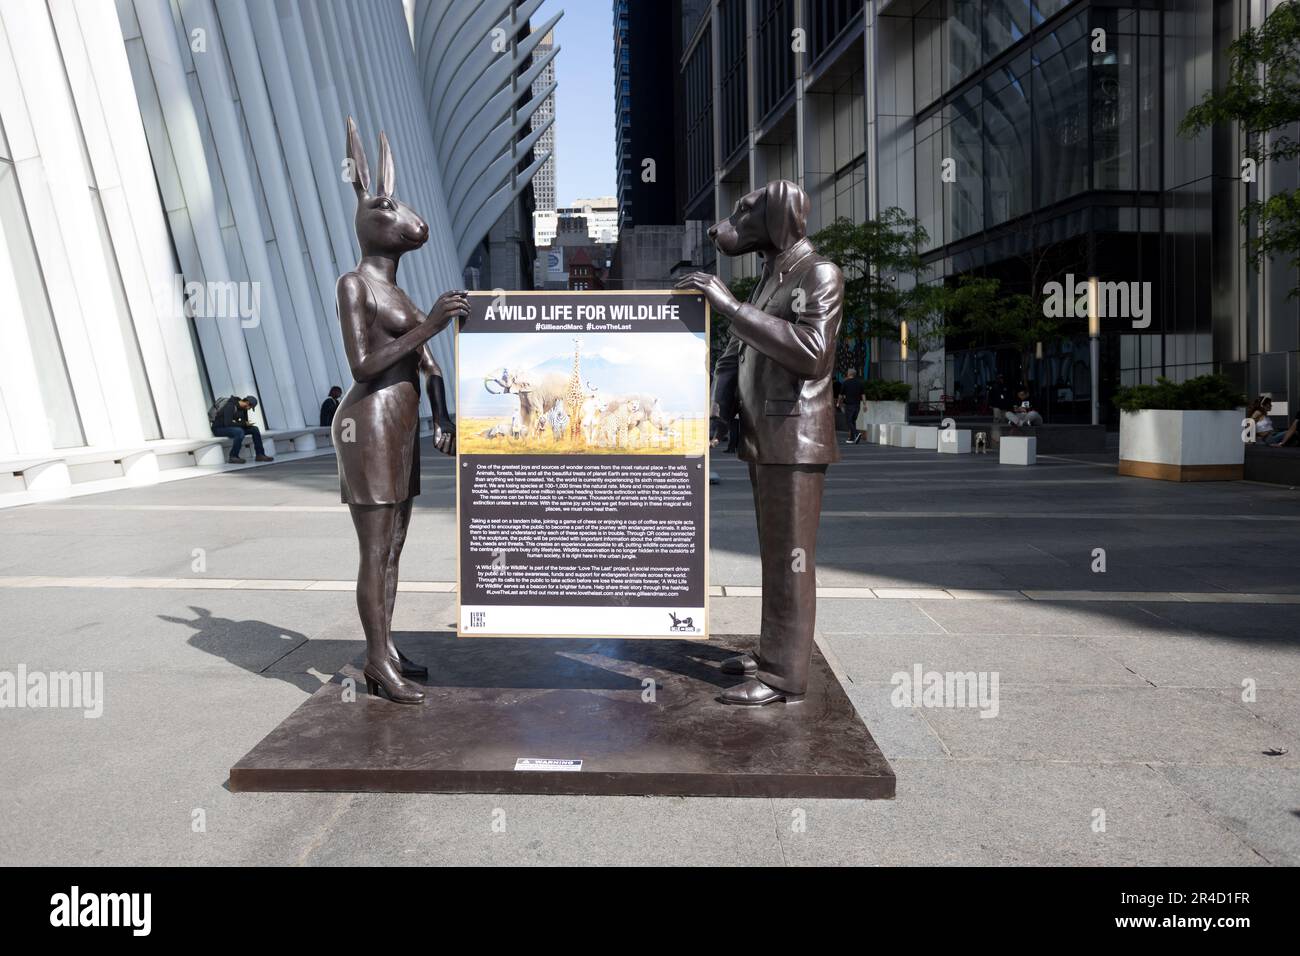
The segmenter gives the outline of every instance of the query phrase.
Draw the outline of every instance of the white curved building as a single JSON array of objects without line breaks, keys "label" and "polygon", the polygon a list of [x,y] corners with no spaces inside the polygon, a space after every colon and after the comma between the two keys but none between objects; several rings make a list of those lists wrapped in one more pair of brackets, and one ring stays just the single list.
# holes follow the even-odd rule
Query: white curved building
[{"label": "white curved building", "polygon": [[[465,258],[546,156],[523,162],[536,137],[514,135],[528,120],[517,107],[520,63],[531,58],[525,20],[538,3],[416,1],[412,12],[427,41],[418,67],[407,12],[400,0],[5,0],[0,5],[0,503],[156,479],[168,471],[220,463],[205,413],[214,396],[256,393],[263,427],[275,440],[277,454],[312,451],[328,440],[317,426],[319,405],[331,386],[351,384],[334,306],[334,281],[359,258],[352,225],[355,199],[342,171],[345,117],[354,116],[371,151],[382,127],[394,146],[398,195],[429,221],[431,241],[402,260],[401,283],[418,303],[429,305],[444,290],[461,286]],[[451,332],[433,341],[441,363],[452,368]],[[494,53],[490,40],[509,31],[505,48]]]}]

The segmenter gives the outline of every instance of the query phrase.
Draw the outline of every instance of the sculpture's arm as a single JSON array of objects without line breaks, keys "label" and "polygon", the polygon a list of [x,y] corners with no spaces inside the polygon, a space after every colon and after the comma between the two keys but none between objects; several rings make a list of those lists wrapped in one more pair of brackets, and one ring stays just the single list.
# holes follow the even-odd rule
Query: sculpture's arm
[{"label": "sculpture's arm", "polygon": [[433,444],[437,449],[445,454],[454,454],[456,429],[449,416],[443,373],[426,341],[421,349],[420,360],[421,371],[425,374],[426,391],[431,407],[434,433]]},{"label": "sculpture's arm", "polygon": [[713,382],[713,391],[711,415],[711,443],[716,444],[723,438],[727,437],[730,425],[738,410],[739,402],[738,386],[739,352],[741,341],[733,335],[715,363]]},{"label": "sculpture's arm", "polygon": [[432,350],[427,342],[421,347],[420,358],[420,371],[427,376],[436,376],[441,378],[443,373],[433,354]]},{"label": "sculpture's arm", "polygon": [[843,301],[843,277],[837,266],[824,262],[818,264],[796,289],[796,303],[799,291],[803,292],[803,308],[797,311],[793,321],[783,317],[770,315],[749,304],[740,304],[731,318],[731,334],[803,378],[822,378],[833,370],[836,332]]},{"label": "sculpture's arm", "polygon": [[443,374],[438,364],[429,357],[429,366],[426,370],[426,389],[432,411],[432,417],[435,424],[451,426]]}]

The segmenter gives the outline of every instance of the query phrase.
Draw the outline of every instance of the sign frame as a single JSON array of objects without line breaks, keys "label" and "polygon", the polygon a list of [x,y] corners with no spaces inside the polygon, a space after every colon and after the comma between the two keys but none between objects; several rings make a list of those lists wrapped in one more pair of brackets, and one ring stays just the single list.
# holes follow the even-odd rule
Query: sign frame
[{"label": "sign frame", "polygon": [[516,297],[560,295],[579,297],[603,297],[625,295],[682,295],[702,299],[704,311],[704,354],[706,393],[705,437],[702,463],[704,472],[703,491],[703,592],[704,622],[698,633],[634,634],[615,634],[609,635],[532,633],[506,634],[467,632],[462,627],[461,475],[463,470],[460,434],[460,335],[464,320],[458,322],[455,330],[453,386],[457,397],[456,415],[457,433],[455,461],[455,551],[456,555],[455,602],[455,625],[458,639],[498,639],[637,640],[682,640],[707,641],[710,633],[711,549],[710,537],[711,493],[711,386],[712,381],[711,310],[707,297],[693,289],[579,290],[557,289],[549,290],[495,291],[491,290],[469,291],[470,298],[500,298],[508,301]]}]

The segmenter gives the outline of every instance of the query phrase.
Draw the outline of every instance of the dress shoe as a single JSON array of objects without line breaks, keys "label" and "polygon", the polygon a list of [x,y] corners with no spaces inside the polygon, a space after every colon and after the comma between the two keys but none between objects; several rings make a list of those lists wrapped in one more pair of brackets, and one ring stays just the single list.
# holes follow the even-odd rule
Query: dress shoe
[{"label": "dress shoe", "polygon": [[752,655],[746,653],[724,659],[719,666],[722,673],[733,675],[752,676],[757,672],[758,667],[757,662]]},{"label": "dress shoe", "polygon": [[373,697],[384,696],[396,703],[407,704],[421,704],[426,696],[417,686],[406,680],[400,675],[391,661],[386,659],[379,666],[368,662],[363,671],[368,693]]},{"label": "dress shoe", "polygon": [[755,678],[750,678],[741,684],[728,689],[717,698],[724,704],[747,706],[761,706],[775,702],[795,703],[803,700],[804,694],[792,694],[770,686]]},{"label": "dress shoe", "polygon": [[427,678],[429,673],[428,668],[409,659],[400,649],[396,649],[397,657],[397,669],[403,677],[423,679]]},{"label": "dress shoe", "polygon": [[261,462],[270,462],[274,461],[274,458],[263,454],[264,455],[257,455],[254,461]]},{"label": "dress shoe", "polygon": [[243,458],[236,456],[229,456],[227,462],[233,464],[243,464],[246,462]]}]

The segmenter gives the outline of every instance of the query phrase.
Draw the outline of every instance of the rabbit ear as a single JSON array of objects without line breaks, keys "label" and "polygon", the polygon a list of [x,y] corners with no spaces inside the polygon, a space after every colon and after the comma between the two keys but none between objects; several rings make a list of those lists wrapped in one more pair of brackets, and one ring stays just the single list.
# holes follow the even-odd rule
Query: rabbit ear
[{"label": "rabbit ear", "polygon": [[379,171],[376,187],[376,194],[382,196],[389,197],[393,195],[395,180],[395,168],[392,154],[386,133],[381,130],[379,137],[380,148],[378,165]]},{"label": "rabbit ear", "polygon": [[353,119],[350,115],[347,120],[347,157],[349,161],[350,179],[357,193],[359,199],[368,193],[370,184],[370,175],[367,160],[356,125]]}]

